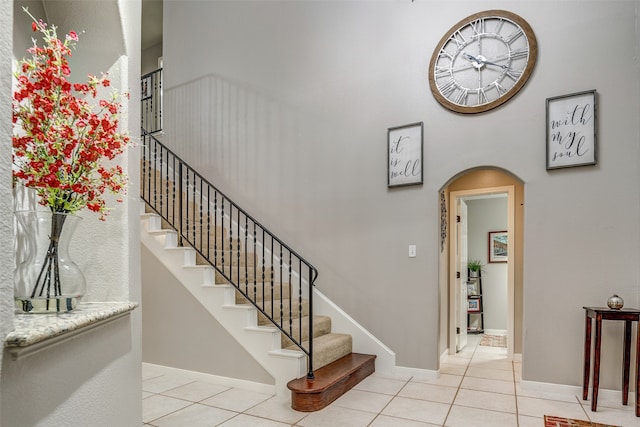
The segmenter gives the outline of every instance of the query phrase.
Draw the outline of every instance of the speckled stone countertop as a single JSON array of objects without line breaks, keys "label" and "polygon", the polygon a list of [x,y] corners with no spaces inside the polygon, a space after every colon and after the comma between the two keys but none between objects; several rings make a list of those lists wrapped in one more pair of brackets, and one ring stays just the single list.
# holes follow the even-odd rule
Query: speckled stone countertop
[{"label": "speckled stone countertop", "polygon": [[14,321],[15,330],[9,333],[5,338],[4,347],[9,348],[21,348],[35,345],[54,338],[77,332],[119,317],[133,311],[139,304],[134,302],[92,302],[88,303],[81,303],[73,310],[67,313],[51,314],[16,314]]}]

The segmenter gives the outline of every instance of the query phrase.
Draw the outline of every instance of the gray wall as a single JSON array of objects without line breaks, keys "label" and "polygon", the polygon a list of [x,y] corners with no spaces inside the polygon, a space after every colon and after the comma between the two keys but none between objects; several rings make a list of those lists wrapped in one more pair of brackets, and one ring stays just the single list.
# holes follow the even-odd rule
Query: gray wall
[{"label": "gray wall", "polygon": [[[523,376],[525,380],[578,385],[582,380],[583,305],[602,305],[614,291],[624,297],[630,307],[639,305],[639,206],[639,99],[637,1],[571,1],[288,2],[221,2],[183,1],[164,4],[165,139],[181,155],[319,268],[318,287],[395,352],[398,365],[430,369],[438,368],[439,310],[444,310],[439,301],[439,189],[460,172],[480,166],[496,166],[509,171],[525,182]],[[536,68],[524,89],[505,106],[483,114],[464,116],[445,111],[434,99],[428,87],[427,66],[438,40],[455,23],[474,12],[496,8],[508,9],[527,19],[536,33],[540,50]],[[545,168],[545,98],[590,89],[599,92],[599,165],[548,172]],[[386,128],[424,120],[424,185],[389,190],[386,185]],[[610,366],[603,367],[603,388],[617,388],[619,361],[612,349]],[[407,258],[407,244],[417,244],[418,258]],[[612,340],[621,339],[614,326],[605,330]]]},{"label": "gray wall", "polygon": [[162,43],[159,43],[148,48],[142,51],[141,71],[143,75],[149,73],[158,69],[158,60],[162,55]]}]

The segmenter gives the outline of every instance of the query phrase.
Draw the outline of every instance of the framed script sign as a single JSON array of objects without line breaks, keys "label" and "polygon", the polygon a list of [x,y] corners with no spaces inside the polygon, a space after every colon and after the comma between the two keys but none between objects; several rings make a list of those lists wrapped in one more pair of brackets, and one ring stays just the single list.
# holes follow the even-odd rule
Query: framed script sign
[{"label": "framed script sign", "polygon": [[596,153],[596,90],[582,92],[550,98],[546,99],[546,134],[547,144],[546,149],[547,155],[546,170],[576,166],[593,165],[597,164]]},{"label": "framed script sign", "polygon": [[423,122],[412,124],[388,129],[388,187],[393,187],[423,183]]}]

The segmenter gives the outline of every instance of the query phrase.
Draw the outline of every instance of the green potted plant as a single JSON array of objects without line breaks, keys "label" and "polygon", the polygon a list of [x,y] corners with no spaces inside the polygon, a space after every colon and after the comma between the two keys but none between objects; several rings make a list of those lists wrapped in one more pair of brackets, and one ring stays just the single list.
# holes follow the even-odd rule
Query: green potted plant
[{"label": "green potted plant", "polygon": [[467,261],[467,267],[470,273],[470,278],[474,278],[474,279],[478,277],[480,271],[484,271],[484,267],[480,260],[472,260],[474,259]]}]

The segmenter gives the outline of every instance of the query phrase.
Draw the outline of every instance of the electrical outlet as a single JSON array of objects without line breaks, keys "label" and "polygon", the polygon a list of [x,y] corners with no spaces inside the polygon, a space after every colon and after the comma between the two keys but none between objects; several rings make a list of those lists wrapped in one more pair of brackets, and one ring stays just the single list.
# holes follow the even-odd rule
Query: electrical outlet
[{"label": "electrical outlet", "polygon": [[411,258],[415,258],[416,256],[416,245],[409,245],[409,250],[408,250],[410,259]]}]

